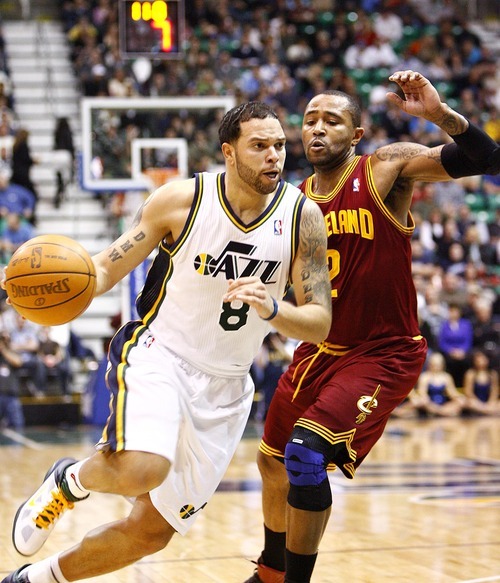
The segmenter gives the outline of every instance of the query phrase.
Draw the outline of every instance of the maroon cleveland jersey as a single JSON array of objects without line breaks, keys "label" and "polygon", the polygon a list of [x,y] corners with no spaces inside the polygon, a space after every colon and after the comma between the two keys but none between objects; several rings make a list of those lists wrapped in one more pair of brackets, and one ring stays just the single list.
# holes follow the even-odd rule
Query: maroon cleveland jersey
[{"label": "maroon cleveland jersey", "polygon": [[408,221],[410,226],[405,227],[398,223],[386,208],[375,188],[369,156],[357,156],[348,167],[335,188],[328,195],[317,195],[312,192],[312,175],[299,186],[307,197],[318,203],[324,215],[328,234],[328,253],[332,295],[332,325],[326,341],[333,350],[353,347],[365,342],[385,337],[405,336],[414,337],[420,335],[417,317],[417,298],[412,276],[410,241],[414,230],[414,223],[410,214]]}]

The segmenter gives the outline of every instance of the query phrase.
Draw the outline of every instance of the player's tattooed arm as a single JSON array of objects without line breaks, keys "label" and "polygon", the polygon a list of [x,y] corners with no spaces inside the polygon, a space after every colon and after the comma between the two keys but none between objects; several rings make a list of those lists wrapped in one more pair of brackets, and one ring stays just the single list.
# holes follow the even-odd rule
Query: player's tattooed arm
[{"label": "player's tattooed arm", "polygon": [[301,261],[300,282],[294,282],[294,289],[301,288],[305,303],[316,303],[326,306],[331,306],[331,289],[329,280],[328,267],[326,260],[327,246],[327,239],[324,218],[317,204],[311,204],[308,200],[302,211],[299,247],[298,251]]},{"label": "player's tattooed arm", "polygon": [[134,242],[139,242],[145,238],[145,233],[141,230],[130,237],[124,240],[121,238],[119,239],[119,243],[117,242],[109,248],[109,255],[108,255],[112,262],[116,261],[123,258],[124,254],[130,251],[134,248]]},{"label": "player's tattooed arm", "polygon": [[133,229],[136,227],[140,224],[142,220],[145,207],[151,202],[153,197],[149,196],[143,203],[139,208],[132,222],[131,229]]},{"label": "player's tattooed arm", "polygon": [[125,254],[133,249],[135,244],[145,239],[146,234],[143,228],[138,229],[142,222],[144,210],[151,200],[151,197],[149,197],[139,208],[133,220],[130,228],[127,232],[128,236],[124,237],[125,236],[120,237],[109,249],[109,253],[108,257],[114,262],[122,259]]},{"label": "player's tattooed arm", "polygon": [[110,289],[149,256],[161,238],[156,233],[160,233],[159,221],[155,219],[160,215],[151,204],[151,210],[145,210],[152,197],[149,197],[136,214],[132,226],[120,236],[110,245],[92,258],[96,267],[97,279],[97,295],[104,293]]},{"label": "player's tattooed arm", "polygon": [[406,161],[421,157],[432,159],[439,163],[440,159],[439,155],[431,149],[425,146],[419,144],[399,142],[377,149],[374,155],[382,162],[391,162]]},{"label": "player's tattooed arm", "polygon": [[457,112],[453,110],[448,106],[444,105],[445,109],[437,114],[437,116],[429,120],[446,132],[450,136],[460,135],[466,131],[469,125],[467,119]]},{"label": "player's tattooed arm", "polygon": [[443,145],[436,146],[431,148],[419,144],[403,142],[398,142],[377,149],[372,156],[373,177],[379,193],[383,200],[392,189],[394,182],[399,178],[412,180],[435,181],[450,180],[449,176],[443,167],[441,155]]},{"label": "player's tattooed arm", "polygon": [[286,301],[279,302],[279,310],[273,322],[274,327],[284,335],[316,344],[323,341],[327,337],[331,324],[331,313],[332,307],[330,277],[328,264],[327,235],[324,217],[318,205],[307,198],[301,208],[299,239],[291,270],[291,279],[295,300],[292,304]]}]

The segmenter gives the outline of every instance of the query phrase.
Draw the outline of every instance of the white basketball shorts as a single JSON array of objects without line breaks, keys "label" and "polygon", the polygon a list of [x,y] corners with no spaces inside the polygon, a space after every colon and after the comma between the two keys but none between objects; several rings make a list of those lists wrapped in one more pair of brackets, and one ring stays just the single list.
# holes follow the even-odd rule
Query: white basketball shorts
[{"label": "white basketball shorts", "polygon": [[[175,530],[184,536],[193,524],[200,510],[207,504],[223,477],[240,441],[250,413],[255,387],[250,375],[238,378],[219,377],[202,372],[162,346],[147,332],[127,351],[126,366],[108,371],[108,380],[113,396],[112,413],[107,425],[108,430],[107,441],[115,449],[150,452],[167,458],[171,463],[171,469],[165,481],[149,493],[154,506]],[[97,444],[99,449],[105,444]]]}]

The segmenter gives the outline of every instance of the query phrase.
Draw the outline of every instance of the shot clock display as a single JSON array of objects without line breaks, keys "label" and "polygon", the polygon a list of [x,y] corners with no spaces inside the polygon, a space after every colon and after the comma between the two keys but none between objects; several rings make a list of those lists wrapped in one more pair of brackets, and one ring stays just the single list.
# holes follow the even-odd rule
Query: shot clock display
[{"label": "shot clock display", "polygon": [[133,0],[119,0],[120,32],[120,49],[122,56],[130,58],[140,57],[161,58],[179,58],[182,54],[182,40],[184,24],[184,0],[155,0],[151,1]]}]

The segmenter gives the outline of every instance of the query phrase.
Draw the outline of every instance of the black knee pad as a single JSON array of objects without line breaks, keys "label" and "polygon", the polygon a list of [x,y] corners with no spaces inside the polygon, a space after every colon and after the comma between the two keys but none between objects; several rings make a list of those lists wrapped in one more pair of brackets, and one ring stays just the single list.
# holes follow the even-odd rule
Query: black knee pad
[{"label": "black knee pad", "polygon": [[290,484],[288,503],[294,508],[311,511],[324,511],[332,505],[332,495],[326,469],[328,465],[328,453],[331,449],[331,444],[312,431],[302,428],[295,428],[285,450],[285,466]]}]

